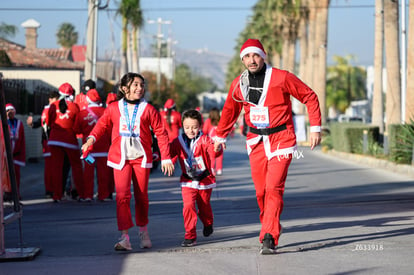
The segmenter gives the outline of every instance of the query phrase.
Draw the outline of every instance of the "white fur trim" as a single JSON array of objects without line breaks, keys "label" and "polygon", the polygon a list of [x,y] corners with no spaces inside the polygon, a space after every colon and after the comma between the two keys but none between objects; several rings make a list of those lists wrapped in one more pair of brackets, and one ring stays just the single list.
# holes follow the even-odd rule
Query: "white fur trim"
[{"label": "white fur trim", "polygon": [[310,128],[310,132],[321,132],[321,126],[311,126]]},{"label": "white fur trim", "polygon": [[242,60],[244,56],[249,53],[254,53],[258,54],[264,59],[266,59],[266,55],[264,51],[259,48],[254,46],[251,46],[246,48],[240,53],[240,57]]}]

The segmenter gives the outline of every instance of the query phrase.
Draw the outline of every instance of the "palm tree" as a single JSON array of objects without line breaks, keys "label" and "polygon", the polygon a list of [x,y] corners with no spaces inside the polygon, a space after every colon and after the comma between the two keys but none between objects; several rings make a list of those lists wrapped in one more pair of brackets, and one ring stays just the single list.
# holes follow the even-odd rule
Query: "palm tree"
[{"label": "palm tree", "polygon": [[18,28],[16,26],[7,24],[3,22],[0,25],[0,36],[1,38],[14,37],[18,30]]},{"label": "palm tree", "polygon": [[[414,119],[414,28],[410,27],[412,28],[408,28],[408,34],[407,57],[407,81],[406,100],[406,104],[405,121],[408,122]],[[414,0],[410,0],[409,5],[409,26],[414,26]]]},{"label": "palm tree", "polygon": [[139,72],[139,43],[138,43],[140,35],[140,29],[143,25],[144,22],[141,8],[140,7],[140,0],[135,0],[135,4],[132,8],[133,11],[130,17],[129,16],[129,21],[132,27],[132,38],[133,42],[132,57],[132,70],[135,72]]},{"label": "palm tree", "polygon": [[322,0],[318,1],[314,0],[313,6],[310,8],[317,8],[316,15],[315,44],[314,52],[315,56],[313,67],[315,71],[313,81],[314,89],[318,96],[319,100],[322,118],[322,124],[326,124],[326,78],[327,56],[327,39],[328,17],[328,9],[330,0]]},{"label": "palm tree", "polygon": [[57,33],[56,32],[57,39],[57,43],[66,49],[69,49],[78,42],[78,32],[75,31],[75,26],[70,23],[62,23],[59,27]]},{"label": "palm tree", "polygon": [[398,1],[392,0],[384,0],[384,28],[385,44],[386,62],[387,80],[386,103],[386,129],[388,129],[388,125],[393,124],[399,124],[401,121],[401,85],[400,62],[399,37],[399,28]]},{"label": "palm tree", "polygon": [[383,5],[383,0],[376,0],[375,27],[375,39],[374,62],[374,87],[372,105],[372,124],[379,126],[379,130],[381,134],[384,132],[383,105],[382,73],[383,69],[383,50],[384,28]]},{"label": "palm tree", "polygon": [[128,61],[127,57],[128,43],[128,33],[129,35],[128,28],[129,18],[131,18],[134,16],[134,12],[136,12],[137,0],[122,0],[119,4],[119,6],[117,12],[118,15],[121,15],[122,19],[122,34],[121,57],[121,63],[120,74],[121,76],[128,72]]}]

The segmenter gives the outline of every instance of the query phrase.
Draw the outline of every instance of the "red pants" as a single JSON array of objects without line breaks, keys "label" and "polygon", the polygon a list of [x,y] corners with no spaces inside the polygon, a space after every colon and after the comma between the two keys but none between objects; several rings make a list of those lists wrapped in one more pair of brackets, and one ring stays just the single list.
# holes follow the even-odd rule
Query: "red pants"
[{"label": "red pants", "polygon": [[95,165],[96,167],[97,180],[98,192],[98,199],[103,200],[111,195],[114,189],[113,170],[111,167],[107,166],[107,157],[95,157],[95,163],[91,164],[84,162],[84,185],[83,194],[79,194],[81,198],[93,198],[94,192],[94,179]]},{"label": "red pants", "polygon": [[[196,232],[197,216],[198,215],[204,226],[213,225],[213,214],[210,202],[211,192],[212,194],[212,189],[200,190],[192,188],[184,187],[182,189],[183,207],[183,211],[185,234],[185,239],[195,239],[197,236]],[[196,203],[198,208],[198,213],[196,210]]]},{"label": "red pants", "polygon": [[277,246],[281,228],[280,222],[280,218],[283,208],[283,197],[288,169],[292,159],[292,155],[275,157],[270,160],[266,157],[263,144],[261,141],[256,147],[254,147],[249,157],[250,161],[252,178],[255,186],[258,205],[260,209],[260,219],[262,226],[259,238],[262,243],[265,233],[270,233],[275,240],[275,244]]},{"label": "red pants", "polygon": [[52,164],[52,160],[51,156],[46,156],[48,157],[44,157],[44,178],[45,192],[53,192],[53,177],[51,172],[52,170],[53,165]]},{"label": "red pants", "polygon": [[63,195],[62,184],[63,172],[64,158],[65,152],[68,157],[72,170],[72,176],[77,190],[79,194],[82,194],[83,188],[83,173],[82,164],[80,158],[80,151],[63,147],[57,146],[50,146],[51,154],[51,170],[53,186],[53,200],[60,200]]},{"label": "red pants", "polygon": [[133,183],[135,204],[135,218],[137,226],[144,226],[148,224],[148,211],[149,207],[148,192],[148,185],[150,170],[150,168],[145,168],[141,167],[142,158],[132,160],[126,160],[122,170],[113,169],[115,182],[117,213],[117,222],[119,230],[127,230],[134,226],[132,219],[130,206],[131,196],[131,178]]}]

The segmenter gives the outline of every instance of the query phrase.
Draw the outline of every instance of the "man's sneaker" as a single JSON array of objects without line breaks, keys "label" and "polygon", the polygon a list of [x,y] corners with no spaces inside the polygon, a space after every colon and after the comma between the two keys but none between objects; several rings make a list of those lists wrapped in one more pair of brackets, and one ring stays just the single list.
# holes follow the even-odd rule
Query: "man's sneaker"
[{"label": "man's sneaker", "polygon": [[151,248],[152,246],[151,239],[150,241],[149,235],[147,231],[141,231],[140,233],[139,231],[140,243],[140,248]]},{"label": "man's sneaker", "polygon": [[265,255],[275,254],[276,252],[276,248],[274,243],[274,239],[271,234],[267,233],[264,236],[262,243],[262,247],[260,251],[260,254]]},{"label": "man's sneaker", "polygon": [[213,226],[211,225],[207,226],[205,226],[203,230],[203,235],[206,237],[210,236],[213,232],[214,230],[213,231]]},{"label": "man's sneaker", "polygon": [[191,247],[195,245],[196,243],[196,238],[192,239],[184,239],[184,240],[181,245],[183,247]]},{"label": "man's sneaker", "polygon": [[130,237],[126,234],[122,234],[121,238],[118,240],[120,241],[115,244],[114,249],[117,251],[127,251],[132,250],[132,247],[129,238]]}]

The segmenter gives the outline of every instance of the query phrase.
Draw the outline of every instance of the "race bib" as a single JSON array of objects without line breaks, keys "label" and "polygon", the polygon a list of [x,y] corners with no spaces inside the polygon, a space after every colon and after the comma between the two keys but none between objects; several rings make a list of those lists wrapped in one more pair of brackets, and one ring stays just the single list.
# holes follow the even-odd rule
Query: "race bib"
[{"label": "race bib", "polygon": [[269,127],[269,120],[268,107],[250,107],[250,122],[255,126],[259,128]]}]

